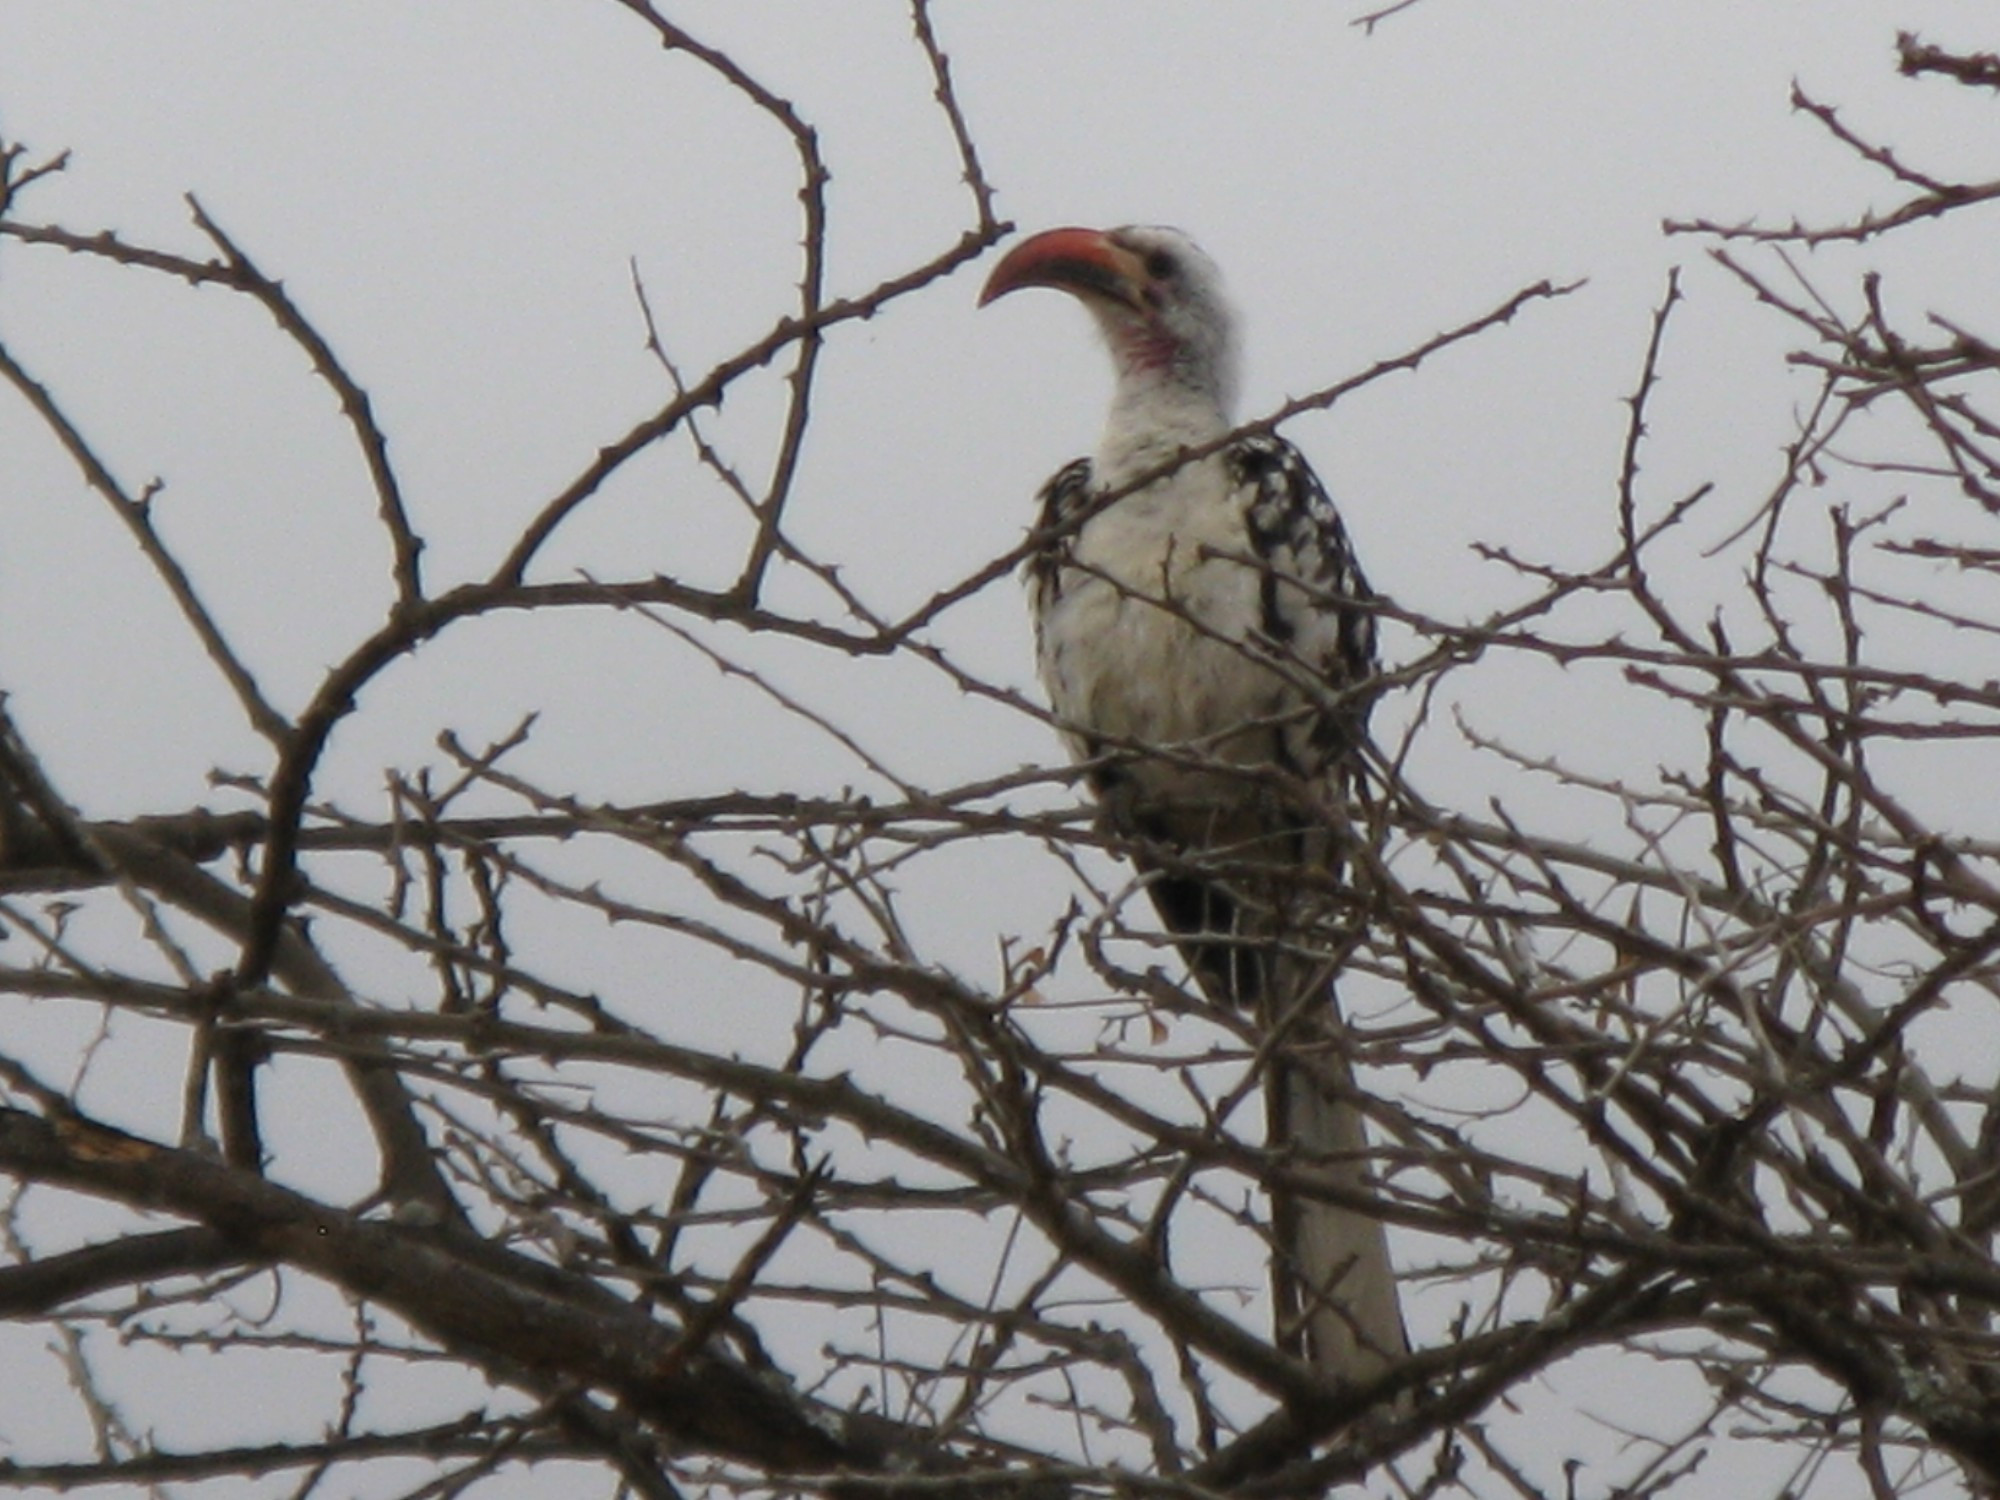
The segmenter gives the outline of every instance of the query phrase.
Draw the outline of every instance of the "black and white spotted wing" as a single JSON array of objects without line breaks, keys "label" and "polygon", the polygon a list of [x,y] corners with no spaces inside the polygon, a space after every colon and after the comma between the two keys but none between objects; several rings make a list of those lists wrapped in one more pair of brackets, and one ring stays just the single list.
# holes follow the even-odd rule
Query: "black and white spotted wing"
[{"label": "black and white spotted wing", "polygon": [[[1251,436],[1231,446],[1227,456],[1238,483],[1254,491],[1245,509],[1249,548],[1265,567],[1262,582],[1264,630],[1271,643],[1338,693],[1366,683],[1377,671],[1376,599],[1357,560],[1337,508],[1309,464],[1294,446],[1277,436]],[[1343,696],[1309,738],[1322,757],[1346,754],[1358,742],[1370,705],[1365,695]]]}]

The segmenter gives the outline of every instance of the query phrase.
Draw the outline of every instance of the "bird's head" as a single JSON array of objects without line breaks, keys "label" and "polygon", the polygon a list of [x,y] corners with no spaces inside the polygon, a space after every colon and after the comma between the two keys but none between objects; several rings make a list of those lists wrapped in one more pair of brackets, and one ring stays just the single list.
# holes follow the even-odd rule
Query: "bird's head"
[{"label": "bird's head", "polygon": [[1217,412],[1226,418],[1234,403],[1237,367],[1235,321],[1214,262],[1184,233],[1167,227],[1129,226],[1106,231],[1064,227],[1036,234],[1014,246],[995,267],[979,299],[982,306],[1010,292],[1033,286],[1051,287],[1075,295],[1094,316],[1117,362],[1121,381],[1175,386],[1213,401]]}]

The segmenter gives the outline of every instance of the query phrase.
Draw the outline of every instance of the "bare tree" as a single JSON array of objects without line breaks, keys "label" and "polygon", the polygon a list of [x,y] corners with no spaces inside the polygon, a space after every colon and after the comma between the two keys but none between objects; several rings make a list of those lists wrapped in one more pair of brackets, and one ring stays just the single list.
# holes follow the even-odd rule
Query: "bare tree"
[{"label": "bare tree", "polygon": [[[190,204],[197,254],[36,216],[62,153],[0,142],[0,257],[42,255],[210,288],[257,309],[337,400],[379,524],[388,608],[297,703],[267,686],[255,635],[218,614],[147,489],[124,478],[61,388],[0,342],[0,377],[140,550],[263,752],[202,807],[91,817],[105,795],[9,719],[0,724],[0,920],[5,922],[0,1309],[44,1333],[89,1439],[66,1457],[0,1460],[9,1487],[159,1486],[256,1477],[293,1492],[457,1493],[562,1463],[565,1493],[1317,1493],[1349,1482],[1413,1496],[1584,1492],[1697,1494],[1723,1449],[1777,1454],[1784,1494],[1992,1493],[2000,1484],[1999,1048],[1991,1040],[2000,931],[2000,829],[1990,825],[2000,420],[1989,408],[2000,355],[1971,312],[1910,318],[1885,280],[1809,274],[1803,249],[1923,233],[2000,195],[1911,165],[1803,95],[1801,107],[1906,193],[1899,207],[1829,227],[1678,224],[1798,334],[1816,392],[1754,517],[1722,514],[1709,487],[1656,494],[1647,419],[1683,292],[1670,282],[1634,368],[1628,438],[1593,566],[1489,547],[1517,580],[1511,605],[1477,620],[1421,613],[1387,577],[1379,615],[1403,648],[1384,673],[1349,871],[1314,900],[1352,1018],[1338,1040],[1364,1086],[1369,1158],[1328,1169],[1263,1138],[1260,1089],[1290,1044],[1203,1000],[1149,913],[1126,846],[1094,826],[1049,738],[1048,766],[952,786],[903,776],[791,686],[769,652],[894,662],[1028,717],[1043,710],[938,645],[937,623],[1010,577],[1041,535],[891,612],[790,524],[829,336],[938,285],[1006,234],[926,4],[909,15],[966,182],[959,231],[873,286],[842,290],[828,271],[828,166],[812,126],[730,55],[629,0],[631,19],[792,148],[802,221],[798,298],[729,358],[683,372],[637,296],[668,397],[588,451],[482,571],[441,577],[367,391],[242,227]],[[330,738],[367,717],[384,674],[483,620],[552,633],[582,613],[669,634],[769,697],[802,737],[865,763],[866,785],[685,787],[643,804],[593,796],[589,765],[536,761],[533,722],[485,743],[447,733],[434,763],[394,766],[373,803],[322,786]],[[1275,1337],[1266,1285],[1273,1197],[1374,1214],[1391,1227],[1415,1348],[1365,1381],[1330,1379]],[[684,444],[747,538],[722,577],[607,556],[581,572],[552,562],[552,542],[664,443]],[[1603,710],[1659,713],[1681,732],[1653,764],[1603,766],[1494,738],[1460,707],[1470,686],[1526,662],[1561,664]],[[979,979],[910,914],[910,892],[1006,857],[1030,859],[1052,892],[1049,927]],[[307,1377],[281,1431],[179,1439],[158,1390],[123,1372],[149,1353]],[[1238,429],[1260,433],[1489,334],[1568,290],[1542,283]],[[377,1190],[346,1199],[276,1141],[333,1132],[351,1159],[372,1142],[302,1113],[330,1064],[371,1132]],[[784,370],[785,413],[758,473],[712,437],[710,409],[770,366]],[[181,1119],[139,1128],[86,1082],[133,1048],[184,1073]],[[1418,769],[1441,740],[1517,765],[1533,794],[1473,807]],[[2000,62],[1902,39],[1902,66],[1932,88],[1994,89]],[[1583,1389],[1596,1369],[1646,1390],[1637,1414],[1549,1416],[1542,1390]]]}]

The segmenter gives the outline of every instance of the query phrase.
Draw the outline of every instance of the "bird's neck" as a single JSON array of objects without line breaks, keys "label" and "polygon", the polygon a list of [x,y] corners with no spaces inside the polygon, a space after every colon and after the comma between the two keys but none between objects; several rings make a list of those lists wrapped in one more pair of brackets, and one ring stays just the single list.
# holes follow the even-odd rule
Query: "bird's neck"
[{"label": "bird's neck", "polygon": [[1178,371],[1127,368],[1120,377],[1094,464],[1094,475],[1101,487],[1117,487],[1172,461],[1181,451],[1211,442],[1228,431],[1232,423],[1213,389],[1177,377]]}]

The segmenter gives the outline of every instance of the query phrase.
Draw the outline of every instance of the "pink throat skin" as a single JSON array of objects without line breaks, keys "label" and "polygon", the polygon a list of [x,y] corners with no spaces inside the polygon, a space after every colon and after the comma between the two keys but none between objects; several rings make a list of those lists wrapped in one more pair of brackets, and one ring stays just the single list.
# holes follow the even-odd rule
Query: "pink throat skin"
[{"label": "pink throat skin", "polygon": [[1115,337],[1115,348],[1121,368],[1126,372],[1162,373],[1171,369],[1176,361],[1178,346],[1174,340],[1156,327],[1142,326],[1119,331]]}]

